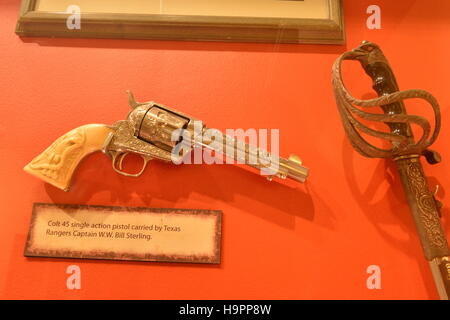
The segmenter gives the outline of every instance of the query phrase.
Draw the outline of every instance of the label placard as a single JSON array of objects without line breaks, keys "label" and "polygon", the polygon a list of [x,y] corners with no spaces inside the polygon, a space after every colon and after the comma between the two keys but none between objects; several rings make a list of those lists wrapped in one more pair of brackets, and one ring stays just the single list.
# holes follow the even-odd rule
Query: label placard
[{"label": "label placard", "polygon": [[207,263],[220,264],[221,224],[222,211],[211,210],[167,209],[78,205],[70,205],[35,203],[24,254],[29,257],[49,257],[122,260],[174,262]]}]

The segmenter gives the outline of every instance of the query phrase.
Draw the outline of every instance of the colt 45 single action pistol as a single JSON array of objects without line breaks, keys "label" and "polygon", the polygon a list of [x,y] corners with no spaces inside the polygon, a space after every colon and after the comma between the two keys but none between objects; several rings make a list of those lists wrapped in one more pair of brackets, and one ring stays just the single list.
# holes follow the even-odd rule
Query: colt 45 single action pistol
[{"label": "colt 45 single action pistol", "polygon": [[[99,124],[90,124],[79,127],[58,138],[53,144],[29,163],[23,170],[65,191],[69,190],[71,179],[80,161],[90,153],[101,150],[112,159],[112,166],[115,171],[126,176],[138,177],[142,174],[149,160],[156,159],[169,162],[181,163],[189,151],[196,147],[216,152],[238,162],[259,169],[270,181],[274,175],[282,179],[289,178],[303,183],[308,175],[308,169],[302,166],[300,159],[295,154],[285,159],[225,135],[216,129],[209,129],[196,119],[162,105],[153,102],[137,103],[129,91],[129,103],[132,109],[126,120],[121,120],[111,126]],[[139,155],[145,160],[141,171],[134,174],[123,171],[123,160],[130,152]],[[211,138],[211,130],[215,133],[211,139],[201,139],[207,131]]]}]

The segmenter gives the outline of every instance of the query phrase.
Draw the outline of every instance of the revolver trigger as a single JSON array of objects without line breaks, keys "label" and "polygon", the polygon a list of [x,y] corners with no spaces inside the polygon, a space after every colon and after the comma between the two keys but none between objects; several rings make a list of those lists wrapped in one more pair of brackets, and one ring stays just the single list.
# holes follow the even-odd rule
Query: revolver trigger
[{"label": "revolver trigger", "polygon": [[118,166],[119,164],[119,168],[122,172],[123,168],[123,160],[129,153],[130,152],[126,152],[124,153],[120,153],[119,156],[119,161]]},{"label": "revolver trigger", "polygon": [[[112,157],[112,166],[114,170],[118,173],[123,174],[122,169],[123,155],[126,153],[121,152],[117,152],[113,151],[115,152],[110,152],[110,153]],[[117,168],[117,165],[119,165],[119,168]],[[118,161],[117,161],[119,158],[119,164]]]}]

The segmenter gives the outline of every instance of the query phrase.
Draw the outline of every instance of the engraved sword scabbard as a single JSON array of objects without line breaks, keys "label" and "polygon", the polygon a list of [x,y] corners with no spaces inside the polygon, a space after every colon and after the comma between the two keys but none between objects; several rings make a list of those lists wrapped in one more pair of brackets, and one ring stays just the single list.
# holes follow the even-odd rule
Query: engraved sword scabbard
[{"label": "engraved sword scabbard", "polygon": [[[428,186],[420,159],[422,154],[431,165],[440,162],[440,157],[438,153],[427,148],[436,140],[439,133],[441,117],[438,102],[431,94],[423,90],[412,90],[400,91],[394,74],[379,45],[365,41],[358,48],[345,53],[337,59],[333,67],[333,87],[337,105],[342,121],[344,129],[353,147],[361,154],[367,157],[389,158],[395,160],[399,173],[425,256],[430,263],[441,298],[448,298],[450,291],[450,267],[449,258],[450,252],[444,231],[440,222],[439,208],[440,203],[436,201]],[[341,68],[343,60],[356,60],[360,62],[364,70],[373,79],[373,87],[379,97],[374,99],[366,100],[361,100],[352,96],[343,83]],[[407,114],[404,101],[412,98],[425,100],[434,111],[434,123],[433,130],[428,120],[420,116]],[[391,146],[385,149],[375,146],[364,139],[363,134],[389,141]],[[360,119],[386,124],[388,130],[384,131],[368,127]],[[415,138],[411,128],[412,124],[419,126],[422,130],[420,137]],[[383,109],[383,115],[372,111],[376,107]]]}]

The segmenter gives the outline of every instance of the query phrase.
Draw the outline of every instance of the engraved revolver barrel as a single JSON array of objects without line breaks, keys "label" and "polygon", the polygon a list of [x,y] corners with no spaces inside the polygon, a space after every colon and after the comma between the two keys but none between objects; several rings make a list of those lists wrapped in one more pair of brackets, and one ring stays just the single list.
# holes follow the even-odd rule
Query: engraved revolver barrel
[{"label": "engraved revolver barrel", "polygon": [[[292,155],[287,159],[269,153],[265,150],[245,143],[230,136],[222,134],[221,132],[216,129],[212,130],[217,130],[222,137],[222,144],[219,149],[217,145],[206,143],[200,144],[202,147],[215,150],[216,152],[221,153],[234,160],[240,163],[246,164],[256,169],[263,170],[267,176],[268,180],[272,180],[273,176],[276,176],[282,179],[288,178],[300,182],[305,182],[309,173],[309,169],[303,166],[300,158],[296,155]],[[203,131],[211,130],[205,127],[204,127]]]}]

